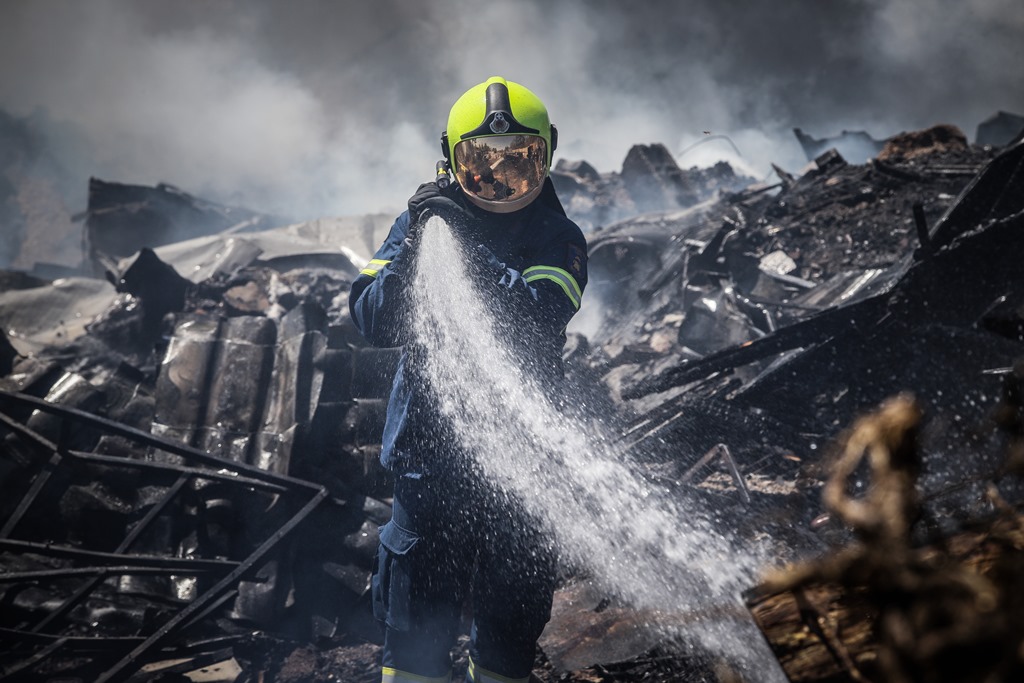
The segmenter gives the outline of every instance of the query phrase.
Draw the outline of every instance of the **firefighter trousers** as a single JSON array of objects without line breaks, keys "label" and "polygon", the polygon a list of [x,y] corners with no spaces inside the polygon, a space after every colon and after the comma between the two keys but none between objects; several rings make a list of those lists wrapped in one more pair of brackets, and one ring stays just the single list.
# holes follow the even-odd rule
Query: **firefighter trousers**
[{"label": "firefighter trousers", "polygon": [[475,666],[514,680],[529,677],[536,653],[536,642],[549,618],[556,575],[556,557],[551,538],[514,498],[470,475],[442,477],[410,474],[397,477],[392,520],[382,527],[371,585],[375,617],[384,625],[383,666],[425,677],[444,677],[451,669],[450,651],[459,634],[464,607],[471,603],[470,656]]}]

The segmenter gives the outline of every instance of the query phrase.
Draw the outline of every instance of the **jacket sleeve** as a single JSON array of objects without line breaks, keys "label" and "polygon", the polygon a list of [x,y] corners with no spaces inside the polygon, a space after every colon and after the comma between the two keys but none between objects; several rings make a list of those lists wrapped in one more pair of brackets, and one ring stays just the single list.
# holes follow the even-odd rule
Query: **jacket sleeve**
[{"label": "jacket sleeve", "polygon": [[522,275],[526,283],[535,290],[537,305],[535,315],[548,322],[561,333],[581,306],[583,292],[587,283],[587,256],[586,245],[581,233],[579,237],[557,242],[533,259],[531,264],[524,268]]},{"label": "jacket sleeve", "polygon": [[506,312],[529,323],[531,328],[544,335],[556,335],[560,338],[570,320],[579,308],[587,281],[587,256],[585,239],[575,224],[570,223],[571,229],[558,231],[558,236],[547,243],[527,259],[521,272],[500,264],[501,268],[496,270],[498,283],[503,291],[507,307],[514,309]]},{"label": "jacket sleeve", "polygon": [[408,299],[407,295],[408,279],[412,276],[408,266],[411,255],[404,241],[408,233],[410,220],[406,211],[395,220],[387,238],[367,265],[352,284],[349,300],[350,313],[359,331],[371,345],[379,347],[391,347],[403,345],[407,337],[408,319],[407,311]]}]

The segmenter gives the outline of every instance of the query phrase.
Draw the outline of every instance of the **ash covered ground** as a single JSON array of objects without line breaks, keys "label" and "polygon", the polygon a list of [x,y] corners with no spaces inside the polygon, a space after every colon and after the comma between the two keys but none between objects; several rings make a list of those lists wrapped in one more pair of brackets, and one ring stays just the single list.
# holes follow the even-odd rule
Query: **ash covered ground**
[{"label": "ash covered ground", "polygon": [[[378,681],[379,634],[368,609],[367,583],[379,525],[389,518],[388,477],[376,464],[387,393],[398,350],[367,348],[347,318],[347,287],[387,231],[391,216],[369,215],[298,223],[197,198],[169,185],[149,187],[91,179],[87,211],[57,228],[48,210],[53,198],[29,180],[18,186],[17,221],[50,227],[54,249],[81,243],[81,267],[37,264],[2,273],[0,356],[3,426],[0,552],[4,678],[80,680]],[[922,460],[912,486],[922,497],[913,530],[896,539],[907,548],[929,547],[984,524],[1019,517],[1024,341],[1024,145],[1011,134],[979,145],[948,125],[882,140],[866,164],[842,157],[843,138],[827,141],[807,166],[750,179],[727,165],[683,169],[660,144],[632,148],[618,173],[600,173],[584,161],[562,162],[551,173],[569,214],[588,230],[591,282],[565,352],[568,377],[618,435],[617,450],[638,475],[677,496],[716,508],[721,531],[750,544],[768,542],[778,563],[835,553],[856,543],[858,526],[821,500],[847,427],[892,396],[911,391],[923,414],[912,449]],[[539,681],[764,680],[697,641],[667,642],[613,592],[592,582],[585,567],[566,567],[534,674]],[[1021,624],[1009,617],[1020,572],[994,575],[993,630],[985,658],[1007,682],[1020,671]],[[856,680],[877,652],[922,657],[872,631],[871,647],[834,655],[824,667],[793,680]],[[877,473],[863,466],[845,482],[855,496],[874,490]],[[946,633],[933,656],[961,655],[979,644]],[[1013,562],[1024,552],[1018,533],[993,534]],[[460,677],[466,666],[464,642],[453,652]],[[765,637],[781,661],[794,652]],[[678,614],[677,619],[715,619],[714,615]],[[909,622],[919,635],[936,624]]]}]

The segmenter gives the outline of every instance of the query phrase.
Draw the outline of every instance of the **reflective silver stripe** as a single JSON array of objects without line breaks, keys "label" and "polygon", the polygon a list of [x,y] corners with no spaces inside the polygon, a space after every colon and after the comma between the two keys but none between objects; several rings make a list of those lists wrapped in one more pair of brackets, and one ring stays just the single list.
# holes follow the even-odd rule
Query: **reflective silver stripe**
[{"label": "reflective silver stripe", "polygon": [[389,260],[372,259],[365,268],[360,271],[360,274],[369,276],[375,278],[382,268],[392,261]]},{"label": "reflective silver stripe", "polygon": [[575,308],[579,309],[581,301],[582,295],[580,288],[575,279],[566,271],[557,267],[547,266],[533,266],[525,270],[523,274],[525,280],[529,283],[542,279],[550,280],[556,283],[563,289]]},{"label": "reflective silver stripe", "polygon": [[382,683],[450,683],[451,677],[451,673],[440,677],[433,677],[423,676],[395,669],[391,667],[382,667]]},{"label": "reflective silver stripe", "polygon": [[529,683],[529,677],[521,678],[509,678],[476,666],[471,656],[469,659],[469,665],[467,673],[467,681],[472,681],[472,683]]}]

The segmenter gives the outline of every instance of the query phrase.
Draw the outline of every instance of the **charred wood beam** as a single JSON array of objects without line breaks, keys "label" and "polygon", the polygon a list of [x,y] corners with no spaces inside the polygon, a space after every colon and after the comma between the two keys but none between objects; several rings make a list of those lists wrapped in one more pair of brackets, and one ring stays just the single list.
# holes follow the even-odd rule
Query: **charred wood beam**
[{"label": "charred wood beam", "polygon": [[965,164],[963,165],[955,165],[933,166],[924,167],[922,170],[926,175],[951,176],[975,176],[980,171],[982,167],[978,165]]},{"label": "charred wood beam", "polygon": [[921,248],[925,254],[931,253],[932,248],[931,237],[929,232],[922,202],[918,201],[912,205],[913,215],[916,229]]},{"label": "charred wood beam", "polygon": [[924,176],[908,171],[874,158],[869,161],[871,167],[884,175],[908,182],[921,182],[925,180]]},{"label": "charred wood beam", "polygon": [[[237,634],[216,636],[203,638],[185,643],[175,645],[173,649],[165,649],[161,652],[168,654],[175,654],[183,656],[216,650],[236,644],[240,641],[247,640],[253,636],[250,632]],[[136,641],[141,641],[141,638],[135,637],[132,639]]]},{"label": "charred wood beam", "polygon": [[74,451],[70,451],[64,455],[70,459],[97,464],[152,471],[173,473],[178,472],[191,478],[198,478],[247,486],[260,490],[272,493],[285,493],[289,491],[290,487],[248,477],[244,477],[225,472],[217,472],[206,469],[183,466],[170,463],[159,463],[155,462],[129,459],[118,456],[110,456]]},{"label": "charred wood beam", "polygon": [[685,363],[652,379],[641,382],[631,389],[623,392],[623,399],[635,399],[704,378],[716,372],[725,372],[781,352],[822,342],[851,329],[864,329],[883,315],[886,301],[876,297],[838,308],[826,310],[811,318],[780,329],[764,337],[748,342],[742,346],[726,348],[697,361]]},{"label": "charred wood beam", "polygon": [[725,463],[736,485],[740,498],[744,504],[750,504],[751,500],[749,489],[727,445],[723,443],[719,443],[712,448],[680,478],[680,482],[689,482],[700,468],[719,458]]},{"label": "charred wood beam", "polygon": [[[140,643],[145,639],[139,636],[69,636],[37,633],[4,627],[0,627],[0,640],[7,641],[17,640],[38,645],[49,645],[59,641],[61,646],[72,649],[76,655],[87,656],[94,654],[108,655],[112,652],[123,651],[125,647]],[[160,655],[169,658],[177,658],[190,657],[193,662],[200,656],[215,653],[221,653],[243,640],[251,637],[250,633],[207,638],[160,650]],[[22,651],[9,646],[5,643],[8,653],[18,653]],[[37,652],[26,650],[26,656],[34,656]]]}]

